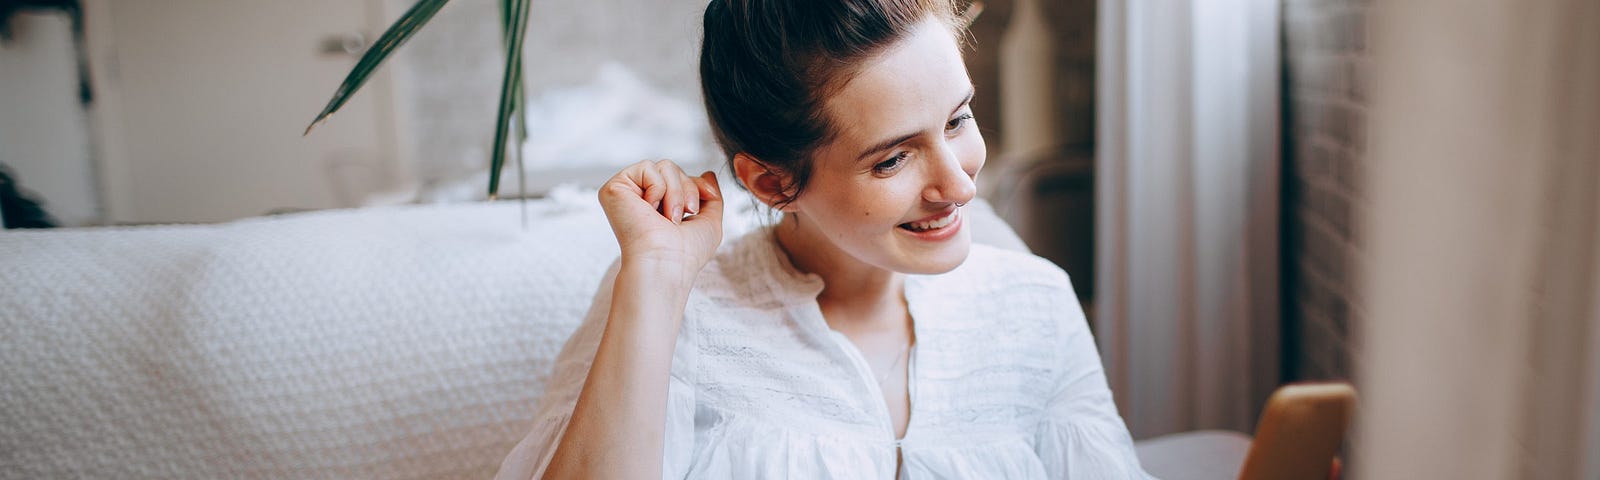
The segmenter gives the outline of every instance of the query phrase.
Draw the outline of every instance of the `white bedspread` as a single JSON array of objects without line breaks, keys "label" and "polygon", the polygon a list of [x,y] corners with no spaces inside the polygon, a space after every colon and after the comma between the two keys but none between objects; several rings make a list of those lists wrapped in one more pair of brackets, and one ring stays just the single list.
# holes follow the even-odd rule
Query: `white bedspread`
[{"label": "white bedspread", "polygon": [[[522,229],[516,202],[374,208],[259,218],[224,224],[0,233],[0,366],[0,478],[488,478],[527,429],[539,390],[561,345],[577,325],[617,247],[591,192],[529,203],[529,225]],[[1020,248],[1015,236],[982,207],[991,235]],[[730,216],[730,237],[753,225],[747,216]]]},{"label": "white bedspread", "polygon": [[0,362],[7,378],[0,385],[0,474],[7,478],[121,477],[430,478],[487,478],[526,428],[534,395],[559,347],[575,326],[617,246],[596,209],[532,201],[529,229],[522,231],[515,203],[409,207],[314,213],[214,225],[0,234],[0,327]]}]

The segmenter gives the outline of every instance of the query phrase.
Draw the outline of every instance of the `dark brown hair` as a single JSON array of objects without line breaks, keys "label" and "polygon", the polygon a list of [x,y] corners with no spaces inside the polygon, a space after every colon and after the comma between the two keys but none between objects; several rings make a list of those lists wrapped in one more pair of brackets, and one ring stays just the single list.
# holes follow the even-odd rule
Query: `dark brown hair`
[{"label": "dark brown hair", "polygon": [[835,127],[823,110],[823,100],[852,79],[863,62],[905,36],[921,21],[932,18],[950,25],[953,36],[964,30],[953,0],[712,0],[705,11],[700,66],[702,91],[713,134],[731,163],[734,155],[745,152],[767,167],[785,174],[783,203],[794,201],[810,178],[813,152],[835,136]]}]

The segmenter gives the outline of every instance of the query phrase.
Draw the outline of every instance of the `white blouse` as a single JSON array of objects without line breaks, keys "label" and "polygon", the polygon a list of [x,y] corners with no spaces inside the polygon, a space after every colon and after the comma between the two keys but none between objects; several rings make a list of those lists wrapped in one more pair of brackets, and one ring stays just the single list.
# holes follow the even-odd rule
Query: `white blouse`
[{"label": "white blouse", "polygon": [[[824,285],[819,277],[795,271],[765,228],[725,244],[701,273],[690,296],[670,369],[662,478],[761,479],[893,479],[898,449],[902,456],[902,479],[1001,479],[1024,478],[1118,479],[1149,478],[1138,463],[1130,436],[1113,403],[1086,320],[1066,275],[1051,263],[1028,254],[975,244],[963,265],[948,273],[930,276],[907,275],[905,291],[917,343],[909,368],[910,416],[904,439],[895,439],[890,416],[873,374],[852,342],[826,324],[816,300]],[[540,477],[568,423],[604,329],[617,264],[612,266],[585,320],[561,352],[530,432],[505,459],[497,479],[528,479]]]}]

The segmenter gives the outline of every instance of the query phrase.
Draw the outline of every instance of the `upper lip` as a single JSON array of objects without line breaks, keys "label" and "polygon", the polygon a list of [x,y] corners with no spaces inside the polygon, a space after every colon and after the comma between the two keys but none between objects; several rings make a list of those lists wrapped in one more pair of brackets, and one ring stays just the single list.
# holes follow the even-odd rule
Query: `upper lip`
[{"label": "upper lip", "polygon": [[953,213],[956,208],[951,206],[935,214],[919,219],[906,222],[904,224],[911,224],[928,222],[941,219]]}]

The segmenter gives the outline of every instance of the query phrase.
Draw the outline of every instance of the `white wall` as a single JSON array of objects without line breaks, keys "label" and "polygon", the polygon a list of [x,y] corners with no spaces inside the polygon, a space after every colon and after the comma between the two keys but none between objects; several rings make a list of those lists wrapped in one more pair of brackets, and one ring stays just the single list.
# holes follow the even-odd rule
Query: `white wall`
[{"label": "white wall", "polygon": [[[450,2],[392,58],[387,67],[395,71],[405,117],[412,119],[403,136],[415,143],[417,179],[427,184],[474,174],[487,168],[504,61],[496,1]],[[600,66],[611,61],[626,66],[653,88],[699,107],[698,58],[704,0],[592,0],[580,2],[532,2],[525,46],[525,85],[532,100],[549,89],[573,87],[593,83]],[[385,0],[389,10],[397,12],[412,3],[408,0]],[[502,192],[514,185],[514,179],[502,179]]]},{"label": "white wall", "polygon": [[385,26],[376,0],[280,0],[264,2],[193,0],[84,0],[86,35],[97,98],[91,116],[103,184],[107,223],[217,222],[278,212],[355,206],[370,192],[380,191],[404,173],[397,160],[388,69],[380,72],[330,120],[305,137],[301,132],[358,60],[348,52],[326,52],[323,42],[359,32],[372,37]]},{"label": "white wall", "polygon": [[1366,318],[1363,325],[1362,395],[1356,474],[1359,478],[1598,478],[1591,465],[1600,450],[1583,444],[1594,437],[1584,420],[1593,403],[1584,398],[1600,375],[1589,368],[1597,345],[1588,342],[1600,326],[1594,310],[1600,279],[1594,270],[1600,259],[1600,109],[1600,4],[1591,0],[1436,0],[1375,3],[1372,11],[1374,71],[1367,187],[1371,208],[1362,226]]},{"label": "white wall", "polygon": [[0,45],[0,163],[10,167],[22,186],[44,202],[44,208],[63,225],[94,224],[100,216],[97,197],[87,115],[78,98],[78,72],[69,16],[58,13],[20,13],[11,21],[15,38]]}]

